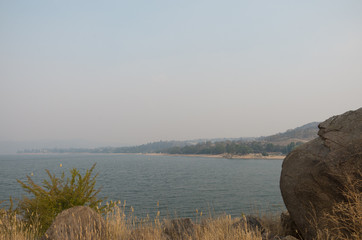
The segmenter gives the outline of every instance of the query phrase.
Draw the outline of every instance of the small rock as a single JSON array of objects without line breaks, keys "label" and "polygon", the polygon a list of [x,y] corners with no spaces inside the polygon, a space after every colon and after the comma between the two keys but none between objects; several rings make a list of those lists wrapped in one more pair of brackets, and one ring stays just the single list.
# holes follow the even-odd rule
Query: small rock
[{"label": "small rock", "polygon": [[284,212],[282,213],[280,218],[281,224],[283,228],[285,236],[286,235],[290,235],[296,237],[298,237],[298,232],[297,227],[295,223],[291,218],[289,213],[288,212]]},{"label": "small rock", "polygon": [[42,240],[70,240],[74,239],[81,240],[99,240],[106,239],[106,225],[104,220],[101,215],[96,212],[92,209],[88,207],[82,206],[78,206],[62,211],[55,219],[49,228],[41,239]]},{"label": "small rock", "polygon": [[232,226],[236,228],[239,227],[245,228],[244,227],[246,224],[247,229],[251,230],[255,230],[258,229],[262,234],[266,231],[265,230],[261,223],[260,224],[260,219],[256,217],[248,215],[240,219],[241,220],[237,222],[232,225]]},{"label": "small rock", "polygon": [[193,235],[194,229],[194,225],[191,219],[189,218],[182,218],[178,219],[175,219],[165,223],[164,228],[164,233],[169,237],[167,238],[175,240],[178,239],[187,239],[191,236]]}]

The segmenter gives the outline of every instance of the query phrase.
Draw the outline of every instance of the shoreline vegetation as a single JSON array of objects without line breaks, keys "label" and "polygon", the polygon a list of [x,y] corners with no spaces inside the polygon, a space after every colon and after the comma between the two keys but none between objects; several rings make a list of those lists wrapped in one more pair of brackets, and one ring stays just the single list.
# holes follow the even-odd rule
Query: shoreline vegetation
[{"label": "shoreline vegetation", "polygon": [[229,141],[219,142],[206,142],[183,146],[175,146],[176,143],[172,142],[164,142],[160,141],[160,142],[151,143],[143,145],[131,147],[106,147],[89,149],[75,148],[71,148],[35,149],[19,151],[17,153],[23,154],[44,153],[49,154],[56,153],[63,154],[61,153],[88,154],[155,154],[171,156],[189,156],[225,158],[241,158],[245,159],[250,158],[267,158],[265,159],[282,158],[304,142],[291,142],[286,145],[276,145],[271,143],[259,142],[255,141],[251,142],[233,142]]},{"label": "shoreline vegetation", "polygon": [[140,154],[140,155],[151,156],[172,156],[191,157],[196,157],[213,158],[217,158],[236,159],[283,159],[287,156],[285,155],[276,155],[270,154],[266,156],[264,156],[261,154],[251,154],[241,155],[223,154],[219,154],[215,155],[209,154],[176,154],[158,153],[148,153],[144,154]]}]

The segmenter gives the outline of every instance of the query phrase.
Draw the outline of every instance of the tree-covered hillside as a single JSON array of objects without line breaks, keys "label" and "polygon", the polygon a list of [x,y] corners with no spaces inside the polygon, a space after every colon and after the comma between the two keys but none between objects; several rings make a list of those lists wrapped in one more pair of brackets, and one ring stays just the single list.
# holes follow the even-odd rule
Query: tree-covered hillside
[{"label": "tree-covered hillside", "polygon": [[297,146],[303,143],[301,142],[293,142],[285,146],[277,145],[270,143],[264,143],[255,141],[251,142],[231,141],[225,141],[221,142],[209,142],[201,143],[194,145],[189,145],[181,148],[179,147],[174,147],[160,152],[172,154],[207,154],[216,155],[223,154],[240,155],[244,155],[252,153],[259,153],[266,156],[271,153],[276,153],[287,154]]},{"label": "tree-covered hillside", "polygon": [[319,122],[312,122],[299,127],[298,127],[294,129],[287,130],[286,132],[280,133],[265,137],[261,137],[257,139],[258,141],[265,142],[273,143],[274,144],[286,146],[292,142],[306,142],[311,140],[317,137],[318,130],[318,126]]},{"label": "tree-covered hillside", "polygon": [[318,127],[318,122],[313,122],[291,130],[266,137],[254,138],[224,139],[203,140],[183,141],[164,141],[154,142],[137,146],[125,147],[105,147],[89,149],[83,148],[74,148],[62,149],[58,148],[52,149],[35,149],[20,151],[23,153],[157,153],[180,154],[210,154],[215,155],[220,154],[243,155],[251,153],[259,153],[265,155],[272,153],[286,154],[299,145],[316,137],[317,137]]}]

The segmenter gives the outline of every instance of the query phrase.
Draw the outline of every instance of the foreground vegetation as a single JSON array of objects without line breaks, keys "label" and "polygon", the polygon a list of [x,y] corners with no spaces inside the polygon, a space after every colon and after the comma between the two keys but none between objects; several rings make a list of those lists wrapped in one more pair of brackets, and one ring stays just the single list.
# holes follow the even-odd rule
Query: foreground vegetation
[{"label": "foreground vegetation", "polygon": [[[192,231],[187,231],[181,232],[176,229],[167,230],[172,220],[168,219],[161,219],[157,217],[153,219],[146,218],[141,220],[131,214],[126,216],[124,207],[117,205],[105,216],[106,222],[106,230],[107,239],[111,240],[115,239],[140,240],[158,240],[181,239],[204,240],[217,240],[221,239],[228,240],[252,240],[275,239],[273,236],[285,236],[288,234],[282,225],[278,216],[274,215],[267,216],[267,215],[261,217],[261,223],[265,229],[265,233],[260,229],[255,229],[251,228],[246,224],[234,224],[240,222],[240,218],[232,218],[228,215],[209,217],[198,217]],[[33,225],[29,225],[15,215],[2,211],[0,218],[0,240],[29,240],[40,239],[41,234],[38,227],[39,223],[34,222]],[[352,219],[354,230],[352,236],[347,236],[342,228],[341,231],[333,232],[327,229],[318,229],[318,237],[315,239],[325,240],[350,239],[357,240],[361,239],[362,228],[360,219]],[[333,216],[330,220],[335,222],[338,226],[343,227],[346,219],[340,218]],[[87,239],[72,235],[70,239]],[[89,232],[95,232],[95,229],[89,229]],[[359,208],[361,207],[359,202]]]},{"label": "foreground vegetation", "polygon": [[[107,239],[143,239],[147,240],[166,239],[191,239],[195,240],[232,239],[258,240],[267,239],[279,239],[275,237],[293,234],[298,237],[298,232],[288,227],[275,215],[264,215],[257,218],[262,227],[252,226],[243,215],[239,218],[232,218],[228,215],[216,216],[210,215],[206,217],[201,212],[195,211],[195,218],[191,228],[187,227],[175,227],[172,219],[160,219],[158,211],[154,219],[147,217],[143,219],[136,218],[132,207],[128,208],[125,204],[111,202],[106,204],[100,204],[105,200],[96,198],[99,191],[94,188],[96,175],[91,177],[95,164],[91,169],[87,170],[83,177],[77,169],[72,169],[70,178],[65,178],[64,172],[59,179],[48,171],[49,180],[44,180],[42,186],[35,184],[29,176],[27,183],[19,181],[22,187],[34,197],[30,198],[25,197],[19,201],[18,207],[14,208],[12,203],[9,209],[0,209],[0,240],[27,240],[40,239],[58,213],[74,206],[84,205],[92,208],[103,216],[105,220],[105,228],[101,231],[106,233]],[[335,205],[333,212],[320,216],[314,216],[311,220],[315,227],[317,234],[317,239],[362,239],[362,199],[361,192],[362,182],[358,181],[346,186],[344,193],[346,200]],[[70,239],[88,239],[75,236],[70,236]],[[96,232],[96,229],[89,229],[88,232]]]},{"label": "foreground vegetation", "polygon": [[[138,239],[152,240],[175,239],[191,239],[208,240],[219,239],[232,240],[236,239],[255,240],[262,240],[262,234],[260,230],[248,228],[247,224],[235,226],[232,225],[240,220],[236,218],[234,219],[227,215],[223,216],[203,218],[199,216],[198,221],[191,232],[179,232],[178,230],[172,229],[169,231],[166,230],[172,221],[168,219],[161,220],[157,217],[151,220],[149,218],[143,219],[139,219],[132,215],[125,216],[124,207],[115,206],[111,212],[106,215],[106,225],[107,239]],[[2,214],[1,219],[0,236],[0,240],[7,240],[11,239],[22,240],[27,240],[40,239],[40,234],[36,225],[28,225],[23,221],[12,215]],[[275,222],[274,231],[279,231],[278,221],[266,218],[265,222]],[[80,239],[77,236],[73,236],[69,239]],[[96,230],[88,229],[91,232]],[[268,234],[274,234],[272,231]]]},{"label": "foreground vegetation", "polygon": [[311,221],[315,228],[318,239],[362,239],[362,192],[361,194],[362,186],[362,178],[361,180],[362,172],[357,172],[360,178],[356,181],[352,181],[349,175],[345,175],[348,185],[344,186],[342,193],[345,200],[341,202],[336,203],[330,213],[325,213],[321,216],[313,216],[312,214]]}]

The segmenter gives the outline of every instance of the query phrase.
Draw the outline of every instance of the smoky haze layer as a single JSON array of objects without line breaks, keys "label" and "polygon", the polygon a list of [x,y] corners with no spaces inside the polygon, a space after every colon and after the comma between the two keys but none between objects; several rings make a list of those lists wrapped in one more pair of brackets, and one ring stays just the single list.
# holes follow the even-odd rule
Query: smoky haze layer
[{"label": "smoky haze layer", "polygon": [[133,145],[162,140],[182,140],[206,138],[230,138],[266,136],[314,121],[320,121],[334,115],[359,108],[362,102],[362,74],[360,66],[362,61],[362,1],[241,1],[205,1],[195,2],[143,1],[139,2],[39,1],[30,1],[0,1],[0,141],[22,142],[26,141],[82,139],[102,145]]}]

